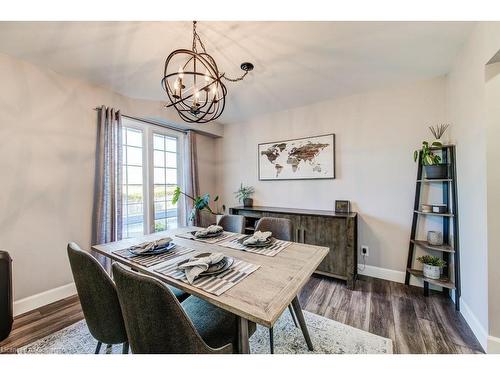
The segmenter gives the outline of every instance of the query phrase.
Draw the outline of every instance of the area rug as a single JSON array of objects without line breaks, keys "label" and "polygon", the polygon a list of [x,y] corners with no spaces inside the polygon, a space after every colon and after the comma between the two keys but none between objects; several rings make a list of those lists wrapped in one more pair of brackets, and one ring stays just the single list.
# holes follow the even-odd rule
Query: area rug
[{"label": "area rug", "polygon": [[[304,311],[305,318],[314,348],[313,353],[308,350],[300,329],[294,326],[290,313],[286,310],[274,327],[275,354],[393,354],[393,345],[390,339],[375,335],[335,321]],[[89,354],[94,353],[96,341],[89,332],[84,319],[68,327],[43,338],[33,343],[18,349],[18,353],[23,354]],[[259,326],[250,340],[251,354],[269,354],[269,332],[267,328]],[[121,353],[121,345],[116,345],[109,349],[103,345],[100,353]]]}]

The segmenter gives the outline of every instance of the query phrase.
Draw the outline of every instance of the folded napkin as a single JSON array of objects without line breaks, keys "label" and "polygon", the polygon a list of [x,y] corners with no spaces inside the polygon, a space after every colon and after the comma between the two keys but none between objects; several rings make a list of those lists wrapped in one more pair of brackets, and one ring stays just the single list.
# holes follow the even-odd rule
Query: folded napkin
[{"label": "folded napkin", "polygon": [[268,231],[262,232],[260,231],[256,231],[253,235],[254,236],[250,237],[243,241],[243,245],[251,245],[259,243],[264,242],[270,237],[272,236],[272,232]]},{"label": "folded napkin", "polygon": [[145,242],[131,247],[128,249],[135,254],[140,254],[158,249],[163,248],[169,245],[173,238],[167,237],[161,239],[149,242]]},{"label": "folded napkin", "polygon": [[215,225],[210,225],[209,227],[196,231],[195,236],[196,237],[205,237],[208,235],[217,233],[223,231],[223,229],[221,226]]},{"label": "folded napkin", "polygon": [[178,269],[184,270],[187,279],[190,284],[192,284],[196,277],[208,269],[210,265],[215,264],[223,260],[225,254],[219,253],[211,253],[210,256],[203,257],[199,258],[193,257],[187,262],[178,266]]}]

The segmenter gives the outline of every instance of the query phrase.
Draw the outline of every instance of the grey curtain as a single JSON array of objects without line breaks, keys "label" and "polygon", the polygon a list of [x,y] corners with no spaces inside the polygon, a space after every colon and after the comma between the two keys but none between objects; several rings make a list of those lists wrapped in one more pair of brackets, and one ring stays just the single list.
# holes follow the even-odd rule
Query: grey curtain
[{"label": "grey curtain", "polygon": [[[98,111],[98,124],[96,154],[96,162],[94,196],[93,221],[92,244],[100,244],[120,240],[122,237],[122,127],[120,111],[102,106]],[[109,271],[111,265],[109,259],[98,255],[94,254],[103,265]]]},{"label": "grey curtain", "polygon": [[[197,160],[196,135],[194,131],[188,130],[185,139],[185,146],[184,171],[185,181],[184,192],[191,197],[195,197],[199,195],[198,169]],[[186,220],[186,224],[199,225],[200,221],[200,215],[198,211],[193,221],[189,223],[189,218],[193,205],[192,200],[185,198],[183,203],[185,216]]]}]

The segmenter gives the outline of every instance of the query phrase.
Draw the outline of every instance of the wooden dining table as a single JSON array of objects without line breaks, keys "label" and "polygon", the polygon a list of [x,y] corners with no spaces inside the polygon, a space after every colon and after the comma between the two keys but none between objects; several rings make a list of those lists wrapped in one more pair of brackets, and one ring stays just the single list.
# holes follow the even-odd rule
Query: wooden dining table
[{"label": "wooden dining table", "polygon": [[[142,273],[152,276],[166,283],[204,300],[236,315],[238,319],[238,352],[243,353],[250,353],[248,327],[248,320],[266,327],[271,328],[289,305],[292,306],[305,339],[309,350],[314,350],[312,345],[298,297],[300,291],[317,267],[328,253],[329,249],[325,247],[309,245],[301,243],[293,243],[274,256],[267,256],[255,253],[223,247],[217,244],[210,244],[199,241],[177,237],[176,235],[200,229],[196,227],[183,227],[130,239],[92,246],[92,250]],[[260,266],[257,270],[219,296],[210,293],[180,280],[155,272],[155,266],[145,267],[113,253],[118,250],[122,250],[144,242],[160,239],[170,236],[176,244],[198,251],[209,252],[216,252]]]}]

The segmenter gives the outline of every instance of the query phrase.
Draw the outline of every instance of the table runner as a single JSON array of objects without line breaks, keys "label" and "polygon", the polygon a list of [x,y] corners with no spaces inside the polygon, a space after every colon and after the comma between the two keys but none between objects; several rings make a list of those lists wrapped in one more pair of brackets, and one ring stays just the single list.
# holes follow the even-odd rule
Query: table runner
[{"label": "table runner", "polygon": [[195,250],[178,245],[176,245],[173,249],[167,252],[159,254],[151,255],[137,255],[133,254],[127,249],[117,250],[112,253],[143,266],[148,267],[167,261],[194,251]]},{"label": "table runner", "polygon": [[[214,295],[219,296],[244,279],[259,268],[260,268],[260,265],[255,265],[235,258],[234,262],[228,270],[216,275],[203,276],[196,279],[195,280],[192,285]],[[156,268],[154,272],[157,272],[188,284],[184,271],[177,269],[177,262],[173,265],[172,263]]]},{"label": "table runner", "polygon": [[275,239],[271,245],[267,247],[252,247],[246,246],[238,242],[242,238],[248,237],[248,235],[241,234],[230,238],[222,242],[218,243],[219,246],[255,253],[267,256],[274,256],[292,244],[293,242],[286,241]]},{"label": "table runner", "polygon": [[206,243],[210,244],[214,244],[234,236],[238,234],[230,232],[229,232],[224,231],[223,234],[217,237],[209,238],[197,238],[189,232],[175,235],[180,238],[192,240]]}]

